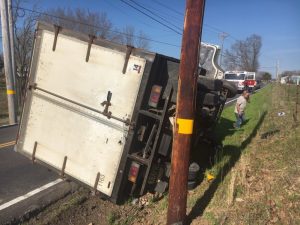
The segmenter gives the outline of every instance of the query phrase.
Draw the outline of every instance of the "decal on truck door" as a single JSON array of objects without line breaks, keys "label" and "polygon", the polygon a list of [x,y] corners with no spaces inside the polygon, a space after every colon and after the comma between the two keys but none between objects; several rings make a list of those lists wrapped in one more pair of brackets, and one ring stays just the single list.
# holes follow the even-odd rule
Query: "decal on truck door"
[{"label": "decal on truck door", "polygon": [[141,66],[136,64],[132,65],[134,66],[133,69],[133,71],[137,71],[139,74],[141,70]]}]

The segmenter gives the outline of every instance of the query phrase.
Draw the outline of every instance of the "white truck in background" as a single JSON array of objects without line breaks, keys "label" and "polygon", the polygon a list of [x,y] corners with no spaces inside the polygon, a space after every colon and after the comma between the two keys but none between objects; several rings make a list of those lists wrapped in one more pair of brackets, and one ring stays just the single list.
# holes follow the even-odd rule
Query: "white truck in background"
[{"label": "white truck in background", "polygon": [[[129,195],[143,195],[146,191],[159,192],[164,192],[168,186],[173,126],[169,118],[174,116],[175,110],[179,65],[179,60],[159,54],[110,42],[96,37],[71,31],[57,26],[39,22],[37,26],[27,92],[18,134],[16,150],[30,158],[34,162],[39,162],[60,173],[62,177],[70,177],[98,191],[105,197],[114,202],[118,202],[123,198]],[[198,138],[206,138],[207,131],[211,131],[220,116],[227,97],[233,97],[236,93],[236,87],[221,79],[220,70],[216,63],[216,46],[202,44],[201,48],[203,56],[200,61],[202,68],[198,77],[197,109],[195,121],[195,133]]]},{"label": "white truck in background", "polygon": [[224,74],[224,79],[228,81],[233,82],[236,86],[238,91],[240,91],[240,92],[247,89],[248,90],[254,90],[256,87],[256,82],[257,84],[256,78],[256,74],[255,72],[241,71],[226,71]]}]

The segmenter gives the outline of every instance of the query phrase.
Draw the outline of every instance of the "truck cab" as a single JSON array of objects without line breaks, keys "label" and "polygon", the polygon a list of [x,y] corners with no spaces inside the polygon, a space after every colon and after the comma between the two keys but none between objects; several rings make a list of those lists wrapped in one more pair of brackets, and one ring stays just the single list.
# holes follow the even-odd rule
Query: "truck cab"
[{"label": "truck cab", "polygon": [[254,72],[246,72],[245,75],[246,73],[245,80],[245,84],[247,87],[249,91],[254,91],[252,90],[256,89],[257,82],[256,79],[256,73]]},{"label": "truck cab", "polygon": [[224,79],[231,82],[235,84],[236,87],[239,92],[243,91],[245,88],[245,84],[246,76],[247,72],[245,71],[226,71],[224,74]]}]

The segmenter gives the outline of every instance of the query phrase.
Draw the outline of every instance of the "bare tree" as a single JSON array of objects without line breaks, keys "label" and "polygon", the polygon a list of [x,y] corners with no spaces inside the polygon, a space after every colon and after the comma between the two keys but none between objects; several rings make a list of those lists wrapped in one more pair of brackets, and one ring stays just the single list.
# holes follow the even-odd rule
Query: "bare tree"
[{"label": "bare tree", "polygon": [[291,76],[295,75],[299,76],[300,74],[300,70],[294,70],[292,71],[284,71],[279,75],[280,77]]},{"label": "bare tree", "polygon": [[121,43],[124,44],[134,46],[134,37],[135,31],[134,27],[127,25],[123,30],[123,34]]},{"label": "bare tree", "polygon": [[146,34],[140,31],[139,36],[135,35],[135,29],[131,26],[126,26],[122,32],[115,28],[113,26],[106,13],[93,12],[79,8],[75,9],[68,9],[62,8],[50,9],[45,12],[39,12],[37,5],[33,6],[32,10],[24,10],[21,5],[27,1],[23,0],[14,0],[13,15],[13,19],[15,39],[15,54],[17,74],[17,86],[18,100],[21,104],[25,93],[28,74],[30,65],[31,53],[33,48],[35,31],[35,27],[37,20],[41,20],[47,22],[59,25],[65,28],[71,29],[82,33],[91,34],[101,38],[124,44],[128,44],[148,49],[149,45]]},{"label": "bare tree", "polygon": [[226,50],[225,53],[225,64],[227,68],[227,70],[232,70],[234,69],[239,70],[243,70],[257,72],[259,67],[259,60],[260,50],[262,45],[262,41],[260,36],[253,34],[245,40],[243,41],[239,40],[237,41],[232,45],[230,50]]},{"label": "bare tree", "polygon": [[139,34],[137,39],[136,40],[136,46],[143,49],[149,49],[150,47],[149,42],[149,38],[143,31],[139,31]]},{"label": "bare tree", "polygon": [[[14,35],[15,41],[14,45],[16,68],[17,73],[16,82],[17,94],[18,102],[21,103],[25,93],[26,83],[29,69],[30,65],[30,61],[34,38],[35,28],[36,21],[39,16],[32,12],[25,12],[24,10],[20,10],[19,8],[21,4],[21,0],[14,1],[13,13],[13,17]],[[36,6],[33,7],[36,9]],[[18,105],[21,106],[21,104]]]},{"label": "bare tree", "polygon": [[90,12],[90,11],[78,8],[74,10],[72,9],[57,8],[55,9],[50,9],[40,16],[40,20],[51,23],[59,25],[65,28],[71,29],[83,33],[95,35],[100,37],[104,39],[110,39],[114,38],[111,31],[113,27],[112,23],[107,17],[106,13]]},{"label": "bare tree", "polygon": [[77,8],[76,10],[71,9],[57,8],[48,10],[45,14],[40,17],[41,20],[59,25],[63,27],[78,31],[79,32],[90,34],[97,36],[101,38],[124,44],[130,45],[145,49],[149,47],[149,42],[146,34],[139,30],[139,35],[136,35],[135,28],[132,26],[127,25],[120,32],[118,29],[114,29],[112,22],[107,17],[106,13],[92,12],[82,9]]},{"label": "bare tree", "polygon": [[135,28],[132,26],[128,25],[123,29],[123,33],[121,41],[122,45],[123,44],[134,46],[139,48],[148,49],[149,47],[149,39],[145,33],[141,31],[139,31],[139,34],[136,34]]}]

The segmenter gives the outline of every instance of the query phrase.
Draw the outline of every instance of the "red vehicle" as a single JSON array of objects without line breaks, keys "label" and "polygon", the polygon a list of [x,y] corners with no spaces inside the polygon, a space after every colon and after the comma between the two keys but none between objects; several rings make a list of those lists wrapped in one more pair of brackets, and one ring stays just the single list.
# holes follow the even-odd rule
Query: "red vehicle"
[{"label": "red vehicle", "polygon": [[245,81],[244,80],[245,88],[246,90],[247,88],[251,90],[255,89],[257,83],[256,80],[255,76],[255,72],[246,72]]}]

